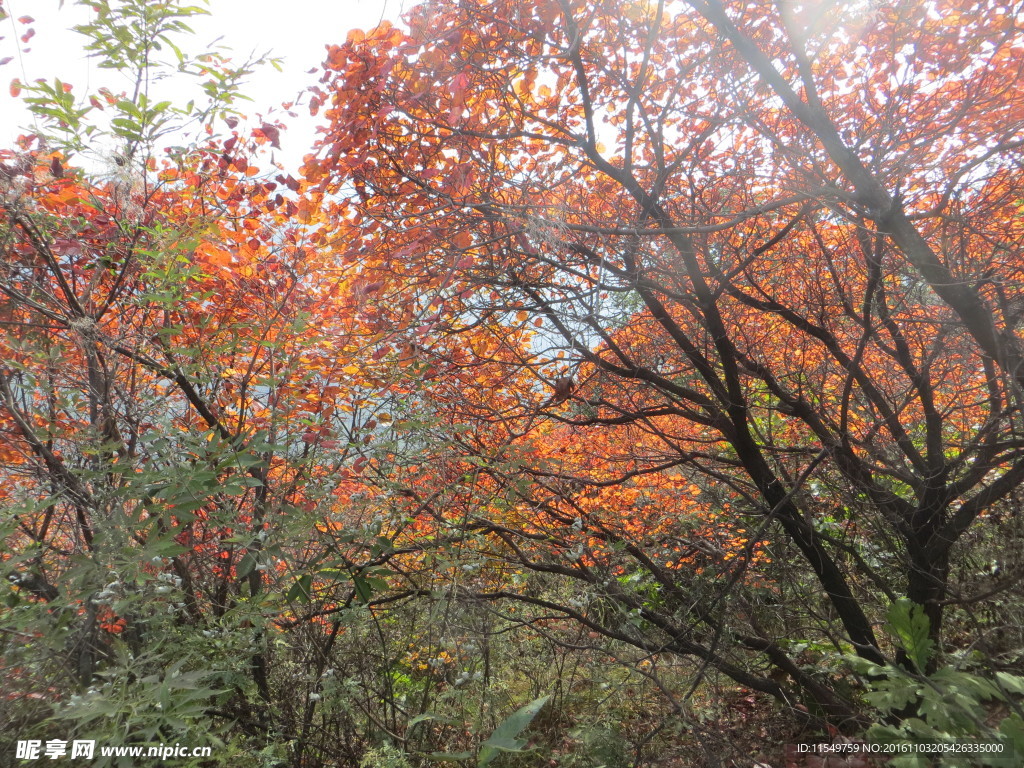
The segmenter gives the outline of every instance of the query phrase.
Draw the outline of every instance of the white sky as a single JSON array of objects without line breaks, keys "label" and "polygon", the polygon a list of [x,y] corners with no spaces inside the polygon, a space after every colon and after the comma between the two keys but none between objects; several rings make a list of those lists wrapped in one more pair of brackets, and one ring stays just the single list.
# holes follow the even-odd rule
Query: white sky
[{"label": "white sky", "polygon": [[[415,0],[209,0],[209,16],[196,16],[190,24],[197,33],[193,41],[183,40],[183,49],[192,52],[207,48],[216,38],[233,51],[235,60],[242,61],[252,53],[270,52],[283,60],[282,73],[268,66],[253,76],[242,91],[254,101],[240,105],[240,110],[249,116],[294,99],[303,88],[314,83],[317,77],[306,73],[323,61],[326,44],[342,42],[351,28],[369,29],[385,18],[394,22]],[[68,0],[61,9],[59,0],[1,0],[11,18],[1,23],[0,59],[10,56],[14,59],[0,69],[0,146],[7,147],[31,120],[19,100],[9,96],[8,83],[16,77],[24,81],[58,78],[75,86],[76,95],[105,84],[114,91],[123,89],[106,79],[111,75],[86,58],[81,48],[86,39],[68,29],[88,19],[89,11]],[[278,158],[294,169],[309,150],[314,138],[314,123],[305,108],[299,108],[297,119],[278,114],[289,129],[282,135],[283,157]],[[15,21],[25,14],[34,18],[36,35],[26,44],[18,40],[26,28]],[[203,5],[202,0],[190,0],[186,4]]]}]

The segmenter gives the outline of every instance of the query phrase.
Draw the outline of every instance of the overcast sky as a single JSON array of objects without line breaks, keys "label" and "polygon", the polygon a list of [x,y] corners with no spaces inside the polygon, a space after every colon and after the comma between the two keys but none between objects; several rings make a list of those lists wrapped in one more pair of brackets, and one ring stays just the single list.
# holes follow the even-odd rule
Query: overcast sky
[{"label": "overcast sky", "polygon": [[[323,60],[325,44],[342,42],[350,28],[370,29],[383,18],[395,21],[415,0],[209,0],[210,16],[196,18],[191,25],[197,32],[192,52],[218,39],[234,51],[236,60],[244,60],[250,53],[270,51],[284,60],[282,73],[268,66],[252,78],[243,91],[255,101],[242,107],[243,113],[267,112],[267,108],[294,99],[300,90],[315,81],[315,76],[305,73]],[[67,0],[61,9],[59,0],[1,0],[11,17],[3,23],[0,59],[10,56],[13,60],[0,68],[0,146],[8,147],[29,118],[17,100],[9,95],[7,85],[14,77],[27,81],[58,78],[74,85],[76,94],[101,85],[115,86],[104,78],[110,76],[85,57],[81,49],[84,38],[68,29],[88,19],[88,11]],[[303,108],[300,119],[282,118],[290,127],[282,139],[290,165],[308,151],[314,137],[313,123]],[[27,29],[16,20],[23,15],[33,16],[36,35],[26,44],[17,40]],[[190,0],[191,4],[202,5],[202,0]]]}]

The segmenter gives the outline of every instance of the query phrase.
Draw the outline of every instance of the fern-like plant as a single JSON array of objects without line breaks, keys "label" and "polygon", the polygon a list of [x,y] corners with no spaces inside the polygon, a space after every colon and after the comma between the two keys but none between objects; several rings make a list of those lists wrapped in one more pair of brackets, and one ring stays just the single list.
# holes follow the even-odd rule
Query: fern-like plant
[{"label": "fern-like plant", "polygon": [[[869,728],[866,736],[873,744],[892,745],[893,758],[890,764],[894,768],[958,768],[968,766],[1019,766],[1024,758],[1024,718],[1016,700],[1024,693],[1024,677],[1003,672],[985,676],[953,666],[942,667],[926,675],[935,648],[929,637],[929,624],[922,607],[904,599],[893,603],[887,614],[889,632],[900,645],[915,669],[894,665],[878,665],[856,657],[849,658],[851,666],[869,681],[866,699],[878,713],[878,722]],[[993,702],[1003,703],[1010,711],[995,723],[991,721],[989,711]]]}]

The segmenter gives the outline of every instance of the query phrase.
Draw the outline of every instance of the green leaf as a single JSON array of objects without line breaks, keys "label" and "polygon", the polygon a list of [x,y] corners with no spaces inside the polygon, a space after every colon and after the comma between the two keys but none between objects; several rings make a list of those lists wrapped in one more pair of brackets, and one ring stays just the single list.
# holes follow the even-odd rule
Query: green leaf
[{"label": "green leaf", "polygon": [[431,713],[422,713],[414,717],[407,723],[407,730],[422,722],[438,720],[437,716]]},{"label": "green leaf", "polygon": [[879,685],[877,690],[871,690],[865,694],[865,699],[873,706],[883,712],[891,712],[903,709],[920,698],[921,689],[906,679],[903,684],[896,687],[890,686],[883,687]]},{"label": "green leaf", "polygon": [[975,705],[979,700],[998,699],[1004,698],[999,688],[992,682],[981,677],[951,668],[945,668],[936,671],[930,678],[934,683],[941,683],[950,693],[959,691],[969,695]]},{"label": "green leaf", "polygon": [[1010,742],[1007,746],[1007,752],[1015,753],[1020,755],[1024,755],[1024,721],[1019,714],[1013,713],[1001,721],[998,729],[1000,734]]},{"label": "green leaf", "polygon": [[489,737],[482,744],[479,753],[477,762],[478,768],[483,768],[488,765],[502,752],[520,752],[527,741],[519,736],[530,724],[549,699],[551,695],[547,695],[530,702],[517,710],[499,725]]},{"label": "green leaf", "polygon": [[413,729],[417,725],[424,722],[437,722],[446,725],[454,725],[457,723],[453,720],[430,712],[426,712],[418,715],[409,720],[406,729],[407,733]]},{"label": "green leaf", "polygon": [[237,576],[242,579],[252,573],[259,561],[253,552],[247,552],[242,558],[236,569]]},{"label": "green leaf", "polygon": [[891,604],[887,616],[890,629],[896,637],[919,673],[923,673],[932,654],[933,644],[929,637],[929,621],[922,606],[918,605],[907,599],[903,598]]},{"label": "green leaf", "polygon": [[311,574],[304,574],[298,578],[289,590],[286,597],[287,601],[308,604],[311,598],[312,577]]},{"label": "green leaf", "polygon": [[373,586],[370,580],[358,574],[354,574],[352,578],[358,600],[364,603],[368,602],[373,593]]},{"label": "green leaf", "polygon": [[998,685],[1004,690],[1014,694],[1024,695],[1024,677],[1004,672],[996,672],[995,677]]}]

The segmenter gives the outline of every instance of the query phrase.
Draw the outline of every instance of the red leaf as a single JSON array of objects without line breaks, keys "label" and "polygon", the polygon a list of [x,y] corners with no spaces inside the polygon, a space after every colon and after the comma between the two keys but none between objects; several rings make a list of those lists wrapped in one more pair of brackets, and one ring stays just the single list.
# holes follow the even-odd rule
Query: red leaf
[{"label": "red leaf", "polygon": [[261,125],[259,130],[269,141],[272,147],[280,149],[279,134],[279,129],[271,124],[265,123]]}]

